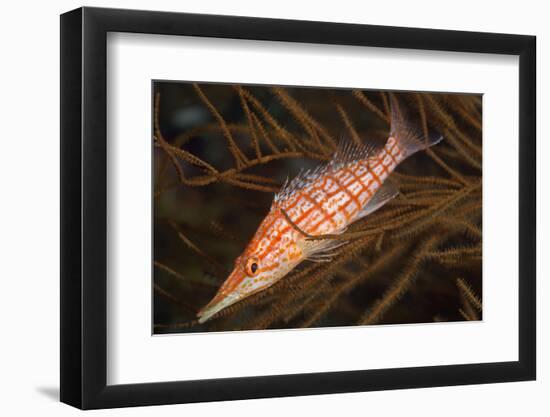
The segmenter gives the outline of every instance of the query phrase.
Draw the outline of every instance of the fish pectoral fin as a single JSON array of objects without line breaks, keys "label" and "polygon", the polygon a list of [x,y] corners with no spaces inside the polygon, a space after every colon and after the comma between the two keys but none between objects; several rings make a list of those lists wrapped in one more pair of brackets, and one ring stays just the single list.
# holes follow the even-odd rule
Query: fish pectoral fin
[{"label": "fish pectoral fin", "polygon": [[380,208],[392,199],[396,197],[399,193],[398,189],[390,181],[386,181],[375,193],[363,208],[359,212],[355,220],[362,218],[372,213]]},{"label": "fish pectoral fin", "polygon": [[330,262],[333,257],[337,255],[337,249],[348,243],[348,241],[341,240],[330,238],[325,238],[327,239],[311,240],[306,239],[299,242],[298,244],[304,255],[305,260],[316,262]]}]

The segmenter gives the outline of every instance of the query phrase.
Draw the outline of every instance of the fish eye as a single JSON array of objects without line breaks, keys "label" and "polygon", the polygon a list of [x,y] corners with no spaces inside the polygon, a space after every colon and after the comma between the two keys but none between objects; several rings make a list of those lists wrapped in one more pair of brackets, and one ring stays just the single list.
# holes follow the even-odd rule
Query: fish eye
[{"label": "fish eye", "polygon": [[258,274],[259,272],[259,262],[258,258],[254,257],[252,257],[247,260],[245,267],[245,270],[246,274],[250,276],[254,276]]}]

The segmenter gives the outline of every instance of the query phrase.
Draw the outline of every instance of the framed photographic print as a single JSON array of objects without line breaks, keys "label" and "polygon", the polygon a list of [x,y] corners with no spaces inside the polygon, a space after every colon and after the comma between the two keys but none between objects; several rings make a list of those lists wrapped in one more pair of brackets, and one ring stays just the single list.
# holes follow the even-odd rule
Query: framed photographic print
[{"label": "framed photographic print", "polygon": [[535,378],[535,38],[528,36],[144,11],[83,8],[61,15],[61,228],[61,401],[84,409],[530,380]]}]

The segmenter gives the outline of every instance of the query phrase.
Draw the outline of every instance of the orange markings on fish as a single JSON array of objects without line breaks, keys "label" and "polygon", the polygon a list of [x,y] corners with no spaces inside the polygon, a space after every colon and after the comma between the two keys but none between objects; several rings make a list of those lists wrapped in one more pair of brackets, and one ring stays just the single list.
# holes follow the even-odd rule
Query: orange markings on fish
[{"label": "orange markings on fish", "polygon": [[[392,133],[384,146],[377,150],[371,144],[360,146],[345,141],[341,143],[331,162],[314,170],[301,173],[283,187],[275,197],[272,206],[245,250],[236,260],[233,270],[216,295],[198,314],[199,322],[203,323],[230,305],[271,286],[285,276],[303,261],[324,262],[330,261],[345,241],[330,239],[310,240],[307,235],[342,234],[348,226],[378,209],[398,194],[391,184],[383,182],[403,160],[416,152],[438,143],[442,138],[437,138],[428,142],[415,135],[400,115],[394,111],[395,105],[392,101]],[[291,220],[292,225],[283,214],[282,209]],[[351,211],[347,208],[352,204]]]}]

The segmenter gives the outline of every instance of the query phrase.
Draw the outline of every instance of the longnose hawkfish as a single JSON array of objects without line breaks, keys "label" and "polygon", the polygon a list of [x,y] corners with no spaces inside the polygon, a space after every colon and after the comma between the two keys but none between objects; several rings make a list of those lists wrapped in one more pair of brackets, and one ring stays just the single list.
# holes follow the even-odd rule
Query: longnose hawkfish
[{"label": "longnose hawkfish", "polygon": [[313,170],[303,172],[291,181],[287,181],[275,196],[270,209],[243,253],[235,260],[234,269],[213,298],[198,314],[199,322],[203,323],[225,308],[271,286],[285,276],[303,261],[329,262],[346,241],[336,239],[311,239],[312,236],[341,234],[353,223],[374,212],[396,196],[398,192],[391,182],[384,182],[402,161],[416,152],[437,144],[443,137],[436,137],[425,141],[410,127],[392,98],[391,103],[391,130],[385,145],[376,147],[371,144],[354,144],[350,141],[342,141],[330,162]]}]

